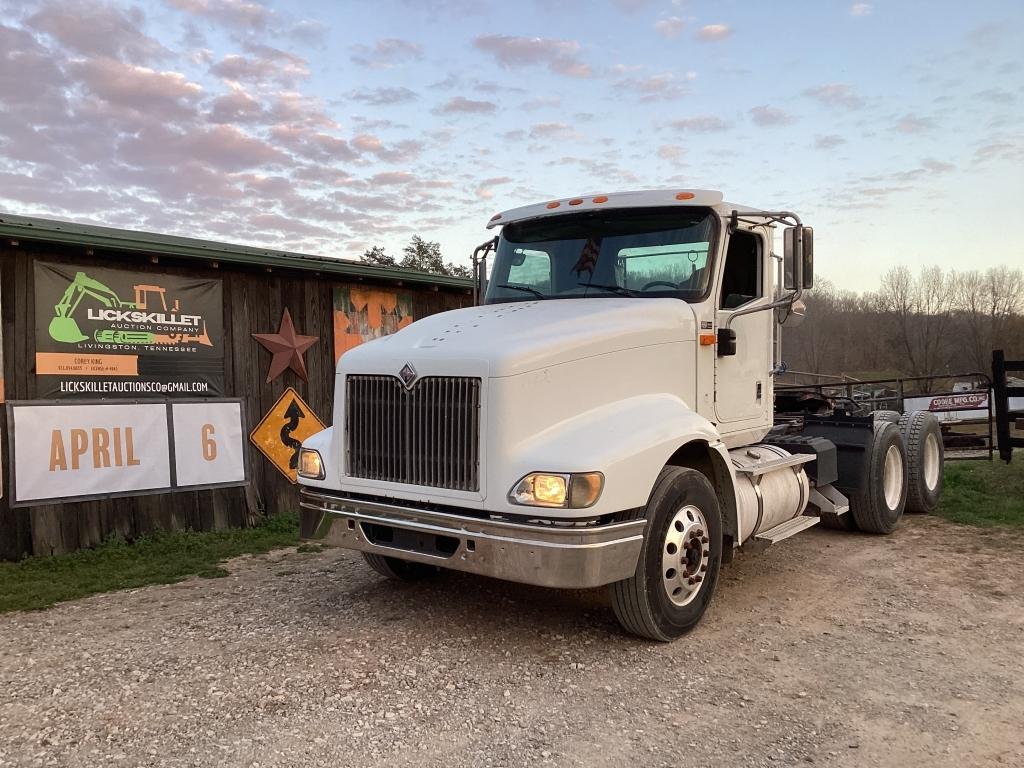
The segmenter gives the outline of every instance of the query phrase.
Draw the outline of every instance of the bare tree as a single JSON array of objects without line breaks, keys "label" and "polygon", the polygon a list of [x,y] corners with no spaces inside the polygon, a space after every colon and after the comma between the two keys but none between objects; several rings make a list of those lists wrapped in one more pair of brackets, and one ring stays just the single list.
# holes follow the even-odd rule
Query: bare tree
[{"label": "bare tree", "polygon": [[[917,280],[905,266],[898,266],[888,271],[883,277],[879,295],[882,307],[891,315],[893,333],[898,346],[905,356],[907,367],[912,376],[928,376],[940,372],[944,362],[948,362],[943,353],[948,341],[947,333],[951,324],[954,292],[952,280],[938,267],[922,267]],[[924,386],[925,392],[930,389],[927,381]]]},{"label": "bare tree", "polygon": [[966,350],[972,367],[976,370],[986,371],[991,359],[991,350],[1000,346],[1008,346],[1012,338],[1011,327],[1024,309],[1024,271],[1003,266],[987,269],[984,273],[975,270],[961,273],[955,275],[955,304],[962,322],[962,332],[968,342]]}]

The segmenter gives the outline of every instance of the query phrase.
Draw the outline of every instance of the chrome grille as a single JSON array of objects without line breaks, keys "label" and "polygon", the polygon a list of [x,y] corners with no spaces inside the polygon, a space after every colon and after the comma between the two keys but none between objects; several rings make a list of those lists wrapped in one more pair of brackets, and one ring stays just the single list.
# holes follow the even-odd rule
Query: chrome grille
[{"label": "chrome grille", "polygon": [[479,490],[479,441],[480,379],[463,377],[423,377],[408,390],[397,377],[376,375],[348,375],[346,379],[346,451],[348,475],[367,479],[469,491]]}]

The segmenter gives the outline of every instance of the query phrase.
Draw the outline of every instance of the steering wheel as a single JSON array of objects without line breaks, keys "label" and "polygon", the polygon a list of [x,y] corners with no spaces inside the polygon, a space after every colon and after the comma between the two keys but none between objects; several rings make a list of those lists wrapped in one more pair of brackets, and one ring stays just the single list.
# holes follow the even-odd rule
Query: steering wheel
[{"label": "steering wheel", "polygon": [[641,291],[645,291],[653,287],[658,286],[666,286],[678,290],[680,286],[676,284],[669,281],[657,280],[648,283],[642,287]]}]

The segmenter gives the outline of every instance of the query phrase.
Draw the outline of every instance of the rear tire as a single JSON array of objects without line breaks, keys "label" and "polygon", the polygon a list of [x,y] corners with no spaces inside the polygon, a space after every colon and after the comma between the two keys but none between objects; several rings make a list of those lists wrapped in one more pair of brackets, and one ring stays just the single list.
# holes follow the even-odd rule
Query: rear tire
[{"label": "rear tire", "polygon": [[898,423],[900,420],[902,415],[899,411],[891,410],[880,410],[872,412],[876,422],[881,421],[885,421],[893,423]]},{"label": "rear tire", "polygon": [[697,625],[711,600],[717,581],[722,555],[723,540],[721,515],[716,494],[711,484],[703,474],[693,469],[670,466],[661,470],[645,510],[647,525],[635,573],[629,578],[610,585],[611,600],[616,617],[627,631],[648,639],[667,642],[682,636]]},{"label": "rear tire", "polygon": [[410,561],[363,552],[362,554],[365,560],[375,571],[389,579],[398,581],[407,582],[417,581],[437,575],[441,571],[438,567]]},{"label": "rear tire", "polygon": [[907,498],[908,480],[906,453],[898,426],[888,421],[877,421],[874,427],[873,439],[866,449],[864,468],[860,486],[850,498],[850,512],[859,530],[870,533],[889,534],[895,529],[903,513]]},{"label": "rear tire", "polygon": [[841,515],[829,515],[825,514],[821,515],[819,524],[828,529],[850,532],[854,532],[858,530],[852,512],[848,511]]},{"label": "rear tire", "polygon": [[905,511],[919,513],[932,513],[938,505],[943,486],[944,453],[940,423],[935,415],[928,411],[915,411],[906,414],[899,420],[899,427],[906,451],[908,472],[908,495]]}]

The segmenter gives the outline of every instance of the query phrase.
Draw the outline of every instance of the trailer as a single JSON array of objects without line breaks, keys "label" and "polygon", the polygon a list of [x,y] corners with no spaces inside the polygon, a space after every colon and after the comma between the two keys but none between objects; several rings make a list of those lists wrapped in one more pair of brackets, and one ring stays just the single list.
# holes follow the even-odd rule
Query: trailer
[{"label": "trailer", "polygon": [[[546,201],[496,214],[486,226],[501,230],[474,253],[478,306],[438,314],[344,354],[336,370],[333,426],[305,441],[300,456],[301,507],[313,517],[310,537],[362,552],[370,566],[392,579],[419,579],[450,569],[554,588],[608,587],[616,616],[628,631],[652,640],[673,641],[697,625],[712,599],[722,564],[741,554],[776,544],[817,524],[881,534],[893,532],[906,509],[934,509],[942,489],[942,443],[937,420],[929,412],[852,414],[839,409],[775,408],[774,377],[781,372],[781,327],[802,320],[801,293],[813,286],[813,230],[790,211],[770,211],[726,203],[719,191],[674,189],[594,195]],[[775,231],[782,226],[783,255],[772,253]]]}]

